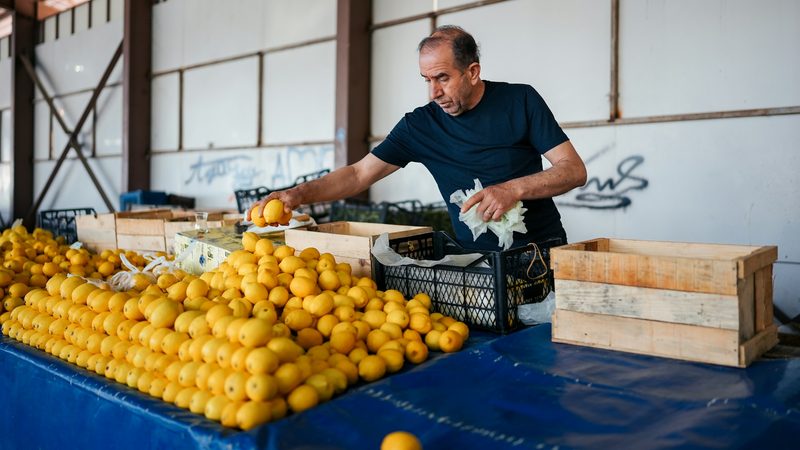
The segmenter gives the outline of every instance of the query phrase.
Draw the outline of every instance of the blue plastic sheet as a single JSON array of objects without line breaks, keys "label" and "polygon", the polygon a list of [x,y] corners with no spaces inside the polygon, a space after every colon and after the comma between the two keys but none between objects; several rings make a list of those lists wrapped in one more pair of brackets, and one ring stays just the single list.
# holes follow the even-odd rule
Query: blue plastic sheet
[{"label": "blue plastic sheet", "polygon": [[378,448],[385,433],[401,429],[415,433],[426,449],[605,448],[795,448],[800,425],[800,360],[760,360],[747,369],[729,368],[550,343],[550,326],[538,326],[506,336],[477,335],[468,348],[459,353],[442,356],[417,367],[348,391],[345,395],[303,413],[245,432],[226,429],[217,423],[152,398],[7,339],[0,340],[0,401],[4,407],[0,424],[0,445],[3,449],[56,448],[105,448],[312,449],[343,449]]}]

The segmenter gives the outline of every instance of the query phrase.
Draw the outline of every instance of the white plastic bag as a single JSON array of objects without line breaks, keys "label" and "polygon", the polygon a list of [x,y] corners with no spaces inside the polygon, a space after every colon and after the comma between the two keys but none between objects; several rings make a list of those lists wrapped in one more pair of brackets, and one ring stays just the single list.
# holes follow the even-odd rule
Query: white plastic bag
[{"label": "white plastic bag", "polygon": [[[474,205],[467,211],[459,214],[459,220],[467,225],[470,229],[473,235],[473,240],[477,240],[477,238],[488,230],[492,232],[498,237],[499,245],[504,250],[509,249],[513,243],[513,233],[516,232],[525,234],[527,230],[524,220],[524,213],[528,210],[521,205],[523,205],[521,201],[518,201],[515,207],[503,214],[499,221],[493,221],[485,222],[482,217],[478,215],[477,210],[478,204]],[[475,189],[460,190],[453,192],[450,197],[450,202],[455,204],[460,207],[471,197],[483,189],[481,182],[478,178],[474,179],[475,185]]]}]

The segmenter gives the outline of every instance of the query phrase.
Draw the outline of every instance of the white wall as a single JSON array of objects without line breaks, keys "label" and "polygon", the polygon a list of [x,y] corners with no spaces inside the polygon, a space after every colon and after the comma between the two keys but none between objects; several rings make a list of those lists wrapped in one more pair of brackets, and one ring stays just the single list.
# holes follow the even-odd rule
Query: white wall
[{"label": "white wall", "polygon": [[[153,34],[153,69],[156,74],[153,83],[152,145],[155,154],[152,160],[152,189],[195,197],[201,208],[236,208],[234,190],[263,186],[274,188],[287,186],[298,176],[333,167],[333,141],[335,114],[335,56],[336,0],[282,0],[278,1],[244,0],[221,2],[210,0],[170,0],[154,5]],[[200,64],[183,71],[183,119],[181,124],[179,110],[180,79],[174,70]],[[180,126],[184,128],[182,147],[179,137]],[[261,121],[259,125],[259,92],[261,97]],[[259,87],[259,69],[263,81]]]},{"label": "white wall", "polygon": [[[571,241],[603,237],[779,246],[779,260],[775,267],[775,303],[790,316],[800,314],[800,173],[800,115],[790,115],[564,129],[586,162],[590,180],[588,184],[556,199]],[[800,3],[792,0],[747,1],[743,0],[650,0],[620,2],[619,81],[621,118],[793,106],[800,106]],[[457,24],[474,34],[482,52],[482,75],[486,79],[529,83],[538,89],[561,123],[607,119],[609,113],[610,73],[610,1],[586,0],[515,0],[439,16],[437,24]],[[373,36],[373,91],[372,134],[384,137],[403,113],[425,103],[425,86],[419,77],[414,50],[431,25],[428,19],[377,30]],[[379,182],[372,190],[372,199],[394,201],[412,198],[430,201],[441,200],[432,177],[420,165],[412,165]],[[375,22],[401,18],[433,10],[433,0],[400,4],[387,0],[375,2]],[[437,2],[440,9],[451,5]]]}]

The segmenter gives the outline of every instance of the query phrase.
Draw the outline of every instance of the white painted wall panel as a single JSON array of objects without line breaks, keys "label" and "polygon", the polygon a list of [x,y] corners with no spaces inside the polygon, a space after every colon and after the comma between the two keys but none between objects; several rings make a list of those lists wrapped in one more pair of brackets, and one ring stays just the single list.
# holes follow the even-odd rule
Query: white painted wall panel
[{"label": "white painted wall panel", "polygon": [[437,0],[439,10],[452,7],[475,2],[473,0]]},{"label": "white painted wall panel", "polygon": [[222,2],[215,0],[192,0],[185,3],[183,10],[183,52],[182,65],[194,64],[236,55],[251,53],[259,49],[263,33],[262,10],[266,2],[259,0],[242,0]]},{"label": "white painted wall panel", "polygon": [[225,146],[255,145],[257,138],[258,59],[254,57],[246,59],[200,68],[186,72],[184,76],[184,148],[209,148]]},{"label": "white painted wall panel", "polygon": [[324,169],[333,167],[333,144],[313,146],[295,146],[254,150],[205,151],[155,154],[152,159],[152,189],[196,197],[197,208],[236,208],[234,190],[262,186],[273,188],[283,187],[292,183],[296,177]]},{"label": "white painted wall panel", "polygon": [[153,5],[152,26],[152,63],[154,72],[178,68],[182,65],[184,48],[184,19],[185,0],[173,0]]},{"label": "white painted wall panel", "polygon": [[11,161],[11,109],[5,109],[0,111],[0,162],[7,162]]},{"label": "white painted wall panel", "polygon": [[50,110],[47,104],[43,101],[37,101],[34,105],[34,159],[39,160],[48,159],[50,154]]},{"label": "white painted wall panel", "polygon": [[88,30],[89,20],[89,3],[85,3],[74,8],[74,18],[75,26],[74,33],[77,34]]},{"label": "white painted wall panel", "polygon": [[44,42],[53,42],[56,38],[56,16],[52,16],[44,20]]},{"label": "white painted wall panel", "polygon": [[333,140],[335,124],[335,102],[336,50],[334,41],[267,54],[264,59],[264,114],[263,121],[264,143],[284,143],[326,140]]},{"label": "white painted wall panel", "polygon": [[[69,159],[64,162],[43,201],[40,210],[69,208],[92,207],[99,212],[107,212],[107,208],[100,195],[95,188],[81,162],[76,159]],[[89,159],[89,163],[109,198],[116,207],[118,203],[120,188],[121,158],[108,157],[108,158]],[[54,166],[56,161],[34,163],[34,197],[38,198]]]},{"label": "white painted wall panel", "polygon": [[110,12],[109,16],[111,21],[120,21],[124,19],[124,6],[125,0],[110,0],[109,3]]},{"label": "white painted wall panel", "polygon": [[264,3],[263,20],[260,25],[263,32],[262,47],[267,49],[306,41],[314,39],[336,36],[336,24],[337,4],[336,0],[272,0]]},{"label": "white painted wall panel", "polygon": [[482,79],[532,84],[544,98],[560,122],[600,119],[608,117],[610,34],[610,2],[594,0],[521,0],[502,3],[441,16],[438,23],[460,25],[474,36],[481,50]]},{"label": "white painted wall panel", "polygon": [[444,200],[440,194],[435,181],[429,171],[422,165],[418,163],[410,163],[406,167],[399,170],[373,185],[370,191],[370,200],[377,202],[386,201],[393,202],[416,199],[424,203],[429,203],[440,202]]},{"label": "white painted wall panel", "polygon": [[406,113],[428,102],[427,87],[419,73],[418,56],[416,50],[419,41],[430,32],[428,20],[421,20],[405,24],[376,30],[373,34],[372,42],[371,103],[371,134],[384,137]]},{"label": "white painted wall panel", "polygon": [[433,10],[434,0],[407,0],[403,1],[391,0],[373,0],[372,4],[373,23],[379,23],[391,20],[403,18],[429,12]]},{"label": "white painted wall panel", "polygon": [[108,11],[107,6],[107,2],[104,0],[96,0],[92,2],[91,15],[92,13],[92,26],[93,28],[101,25],[107,23],[107,15]]},{"label": "white painted wall panel", "polygon": [[152,100],[151,115],[151,148],[155,150],[178,149],[179,117],[179,78],[177,72],[168,75],[160,76],[154,78],[151,85]]},{"label": "white painted wall panel", "polygon": [[[95,26],[89,31],[61,38],[53,42],[46,42],[36,47],[37,71],[50,96],[86,89],[92,89],[96,87],[122,39],[122,24],[118,21]],[[117,63],[108,83],[121,82],[121,71],[123,64],[122,56]],[[42,97],[37,89],[37,99]]]},{"label": "white painted wall panel", "polygon": [[[101,93],[98,99],[97,105],[96,140],[97,138],[96,153],[98,156],[109,155],[122,155],[122,133],[123,111],[123,90],[121,86],[117,86],[112,88],[108,88]],[[91,127],[85,127],[88,131]]]},{"label": "white painted wall panel", "polygon": [[[81,115],[92,94],[85,93],[84,94],[72,95],[57,99],[55,103],[70,132],[74,130]],[[53,158],[58,158],[68,142],[68,134],[63,131],[55,117],[53,117]],[[92,128],[91,116],[89,116],[86,121],[79,134],[77,140],[83,150],[84,155],[91,154],[91,126]],[[41,102],[42,107],[47,108],[47,103]],[[70,156],[76,156],[72,152]]]},{"label": "white painted wall panel", "polygon": [[793,0],[770,0],[759,2],[740,0],[713,1],[677,0],[650,0],[635,2],[621,2],[620,81],[622,112],[627,117],[786,106],[800,105],[800,58],[800,2]]},{"label": "white painted wall panel", "polygon": [[[5,57],[0,59],[0,86],[5,87],[0,90],[0,109],[6,108],[10,108],[11,102],[11,68],[12,66],[10,58]],[[4,51],[2,45],[0,45],[0,52]],[[4,42],[0,42],[0,44],[4,44]]]}]

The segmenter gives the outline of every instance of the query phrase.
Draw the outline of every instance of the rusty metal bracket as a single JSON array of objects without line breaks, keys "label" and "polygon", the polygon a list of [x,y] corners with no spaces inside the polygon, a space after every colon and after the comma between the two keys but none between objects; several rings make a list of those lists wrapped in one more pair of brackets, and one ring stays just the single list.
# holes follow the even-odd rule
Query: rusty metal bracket
[{"label": "rusty metal bracket", "polygon": [[52,113],[65,133],[69,135],[68,141],[41,192],[27,215],[32,216],[39,208],[45,196],[49,190],[70,149],[74,149],[79,159],[87,171],[90,178],[101,196],[109,211],[114,212],[115,208],[104,191],[82,151],[77,141],[77,137],[91,112],[94,108],[101,92],[105,86],[113,70],[121,56],[123,47],[121,42],[108,65],[74,129],[70,131],[55,106],[52,100],[27,57],[20,55],[19,57],[26,71],[42,94]]}]

